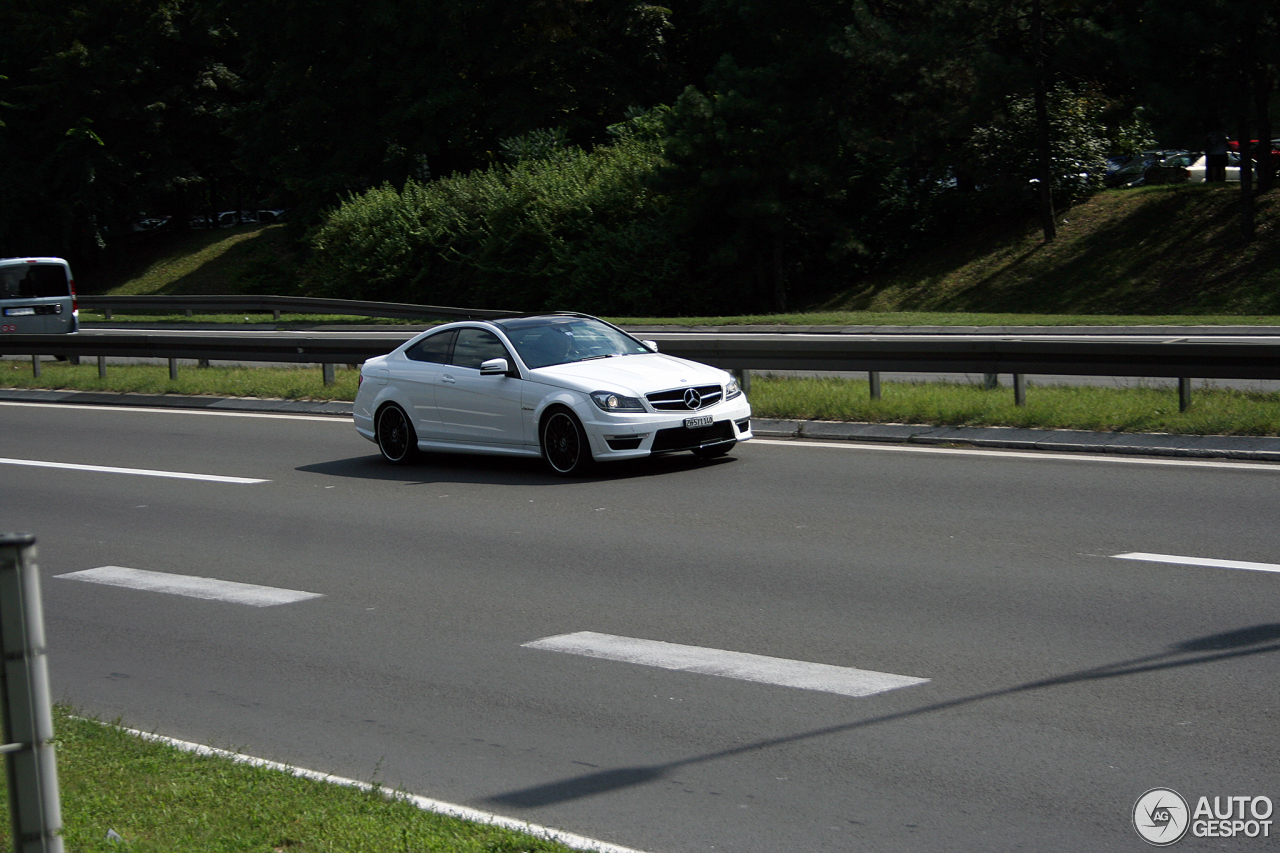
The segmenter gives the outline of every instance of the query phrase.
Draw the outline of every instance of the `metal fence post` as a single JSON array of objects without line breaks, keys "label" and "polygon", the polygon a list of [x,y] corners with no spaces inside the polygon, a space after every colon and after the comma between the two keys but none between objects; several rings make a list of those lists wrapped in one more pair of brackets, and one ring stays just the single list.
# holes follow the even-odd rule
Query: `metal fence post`
[{"label": "metal fence post", "polygon": [[62,853],[64,848],[61,834],[62,824],[53,737],[53,728],[39,577],[35,561],[35,537],[29,534],[0,534],[0,701],[3,705],[4,756],[9,790],[9,801],[14,853]]}]

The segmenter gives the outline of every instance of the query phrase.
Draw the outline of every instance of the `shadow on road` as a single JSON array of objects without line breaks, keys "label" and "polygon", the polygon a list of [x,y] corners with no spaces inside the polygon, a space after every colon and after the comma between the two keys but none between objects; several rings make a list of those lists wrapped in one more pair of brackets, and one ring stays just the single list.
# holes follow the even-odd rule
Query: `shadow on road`
[{"label": "shadow on road", "polygon": [[432,485],[444,483],[520,486],[568,486],[597,482],[606,482],[701,471],[736,462],[733,456],[702,460],[687,452],[597,465],[591,475],[580,477],[559,477],[550,473],[542,460],[532,458],[440,453],[424,455],[422,459],[406,465],[393,465],[375,454],[328,461],[297,467],[299,472],[408,485]]},{"label": "shadow on road", "polygon": [[901,720],[1031,691],[1177,668],[1209,664],[1237,658],[1280,652],[1280,622],[1255,626],[1178,643],[1161,653],[950,700],[930,704],[917,708],[748,744],[725,750],[662,764],[622,768],[587,774],[497,795],[488,799],[489,803],[502,807],[534,808],[592,796],[660,780],[677,769]]}]

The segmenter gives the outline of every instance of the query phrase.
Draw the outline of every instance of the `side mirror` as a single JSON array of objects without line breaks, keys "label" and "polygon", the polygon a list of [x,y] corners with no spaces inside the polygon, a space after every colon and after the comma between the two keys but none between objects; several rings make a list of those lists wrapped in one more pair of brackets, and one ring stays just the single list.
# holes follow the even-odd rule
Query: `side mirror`
[{"label": "side mirror", "polygon": [[480,366],[480,373],[482,376],[495,375],[507,375],[511,372],[506,358],[495,358],[483,362]]},{"label": "side mirror", "polygon": [[647,340],[642,340],[641,343],[648,349],[652,352],[655,353],[659,352],[659,347],[657,341]]}]

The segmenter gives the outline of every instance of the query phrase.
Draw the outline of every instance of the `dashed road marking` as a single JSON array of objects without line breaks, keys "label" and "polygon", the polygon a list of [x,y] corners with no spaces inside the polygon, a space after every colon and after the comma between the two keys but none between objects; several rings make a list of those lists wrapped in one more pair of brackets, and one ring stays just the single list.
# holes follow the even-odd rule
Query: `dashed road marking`
[{"label": "dashed road marking", "polygon": [[121,467],[7,458],[0,458],[0,464],[99,473],[108,473],[199,481],[229,484],[258,484],[270,482],[264,479],[235,477],[231,476]]},{"label": "dashed road marking", "polygon": [[137,590],[179,595],[194,598],[263,607],[282,605],[323,597],[321,594],[259,585],[114,566],[105,566],[97,568],[63,574],[55,577],[127,588]]},{"label": "dashed road marking", "polygon": [[577,632],[524,643],[523,647],[559,652],[680,671],[712,675],[788,687],[826,692],[855,697],[866,697],[897,689],[926,683],[929,679],[744,653],[588,632]]},{"label": "dashed road marking", "polygon": [[1280,564],[1228,560],[1134,552],[1114,555],[1118,559],[1206,567],[1265,572],[1280,573]]}]

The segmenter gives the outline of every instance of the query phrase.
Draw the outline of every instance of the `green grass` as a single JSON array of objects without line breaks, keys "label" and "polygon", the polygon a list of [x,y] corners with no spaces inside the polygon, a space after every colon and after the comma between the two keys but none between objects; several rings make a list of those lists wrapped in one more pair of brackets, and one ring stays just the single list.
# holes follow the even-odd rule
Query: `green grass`
[{"label": "green grass", "polygon": [[[375,783],[367,790],[306,779],[283,771],[185,751],[140,737],[115,726],[74,716],[66,706],[55,709],[56,753],[66,850],[82,853],[320,853],[567,853],[569,847],[492,825],[464,821],[427,812]],[[0,822],[0,848],[12,849],[9,822]]]},{"label": "green grass", "polygon": [[41,361],[41,377],[34,377],[30,359],[0,358],[0,387],[109,392],[142,394],[208,395],[226,397],[251,397],[296,400],[354,400],[359,372],[343,367],[335,368],[333,386],[324,386],[321,368],[315,367],[264,368],[224,366],[198,367],[195,362],[181,362],[177,379],[170,379],[167,366],[147,365],[109,365],[105,379],[99,377],[96,363],[73,365],[63,362]]},{"label": "green grass", "polygon": [[1027,221],[973,222],[899,265],[852,282],[821,302],[820,310],[916,311],[1094,315],[1280,315],[1280,189],[1256,197],[1256,238],[1248,242],[1242,237],[1239,190],[1236,186],[1168,185],[1098,193],[1075,207],[1059,212],[1058,239],[1046,244],[1039,229]]},{"label": "green grass", "polygon": [[[1025,407],[1015,406],[1011,388],[988,390],[972,384],[884,382],[881,400],[871,401],[868,381],[837,378],[780,378],[753,376],[750,399],[756,418],[948,425],[995,426],[1208,435],[1280,435],[1280,394],[1236,391],[1202,383],[1194,390],[1192,408],[1181,413],[1176,389],[1151,387],[1125,388],[1029,385]],[[286,399],[353,401],[357,389],[358,371],[337,368],[332,386],[325,386],[319,367],[266,368],[218,366],[203,368],[184,361],[176,379],[170,379],[167,365],[109,365],[106,379],[99,378],[96,365],[42,361],[41,378],[33,377],[29,359],[0,359],[0,387]]]},{"label": "green grass", "polygon": [[1193,390],[1192,407],[1181,413],[1177,389],[1152,387],[1124,388],[1028,385],[1025,406],[1017,407],[1011,387],[986,390],[980,385],[953,383],[884,383],[880,400],[871,400],[868,381],[840,379],[756,378],[752,381],[750,399],[755,417],[764,418],[966,426],[1001,426],[1133,433],[1280,436],[1280,394],[1248,392],[1202,385]]},{"label": "green grass", "polygon": [[1227,314],[1193,315],[1186,314],[1138,315],[1028,314],[919,311],[888,312],[884,311],[816,311],[808,313],[671,318],[609,318],[614,324],[625,326],[646,326],[667,325],[683,327],[756,325],[767,326],[880,326],[997,327],[1020,326],[1069,327],[1082,326],[1280,326],[1280,315],[1231,315]]},{"label": "green grass", "polygon": [[112,295],[209,295],[254,292],[277,292],[276,287],[292,268],[292,253],[287,241],[287,228],[283,224],[148,235],[136,244],[128,262],[91,276],[81,272],[77,274],[77,287],[82,294],[108,293]]}]

